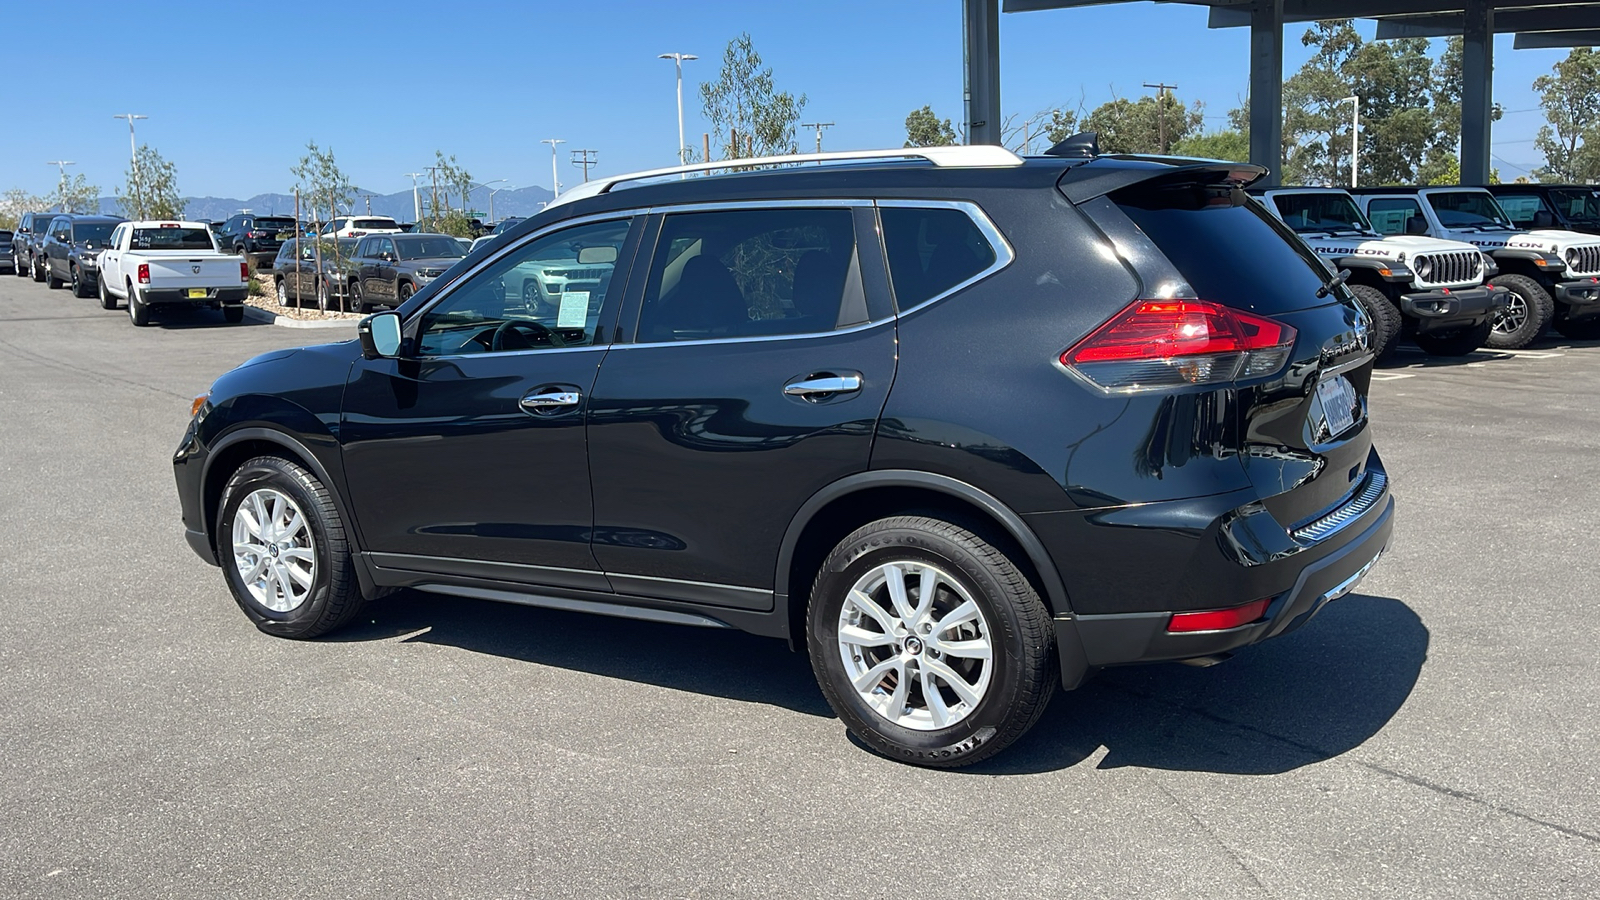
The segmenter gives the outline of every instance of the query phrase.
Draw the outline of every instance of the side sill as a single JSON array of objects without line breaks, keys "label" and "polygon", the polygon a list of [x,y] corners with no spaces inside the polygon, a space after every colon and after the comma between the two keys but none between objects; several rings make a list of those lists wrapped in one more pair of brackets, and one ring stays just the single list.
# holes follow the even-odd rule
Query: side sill
[{"label": "side sill", "polygon": [[415,589],[426,592],[569,611],[665,623],[715,628],[733,628],[726,623],[698,614],[597,601],[558,597],[465,586],[424,583],[415,585]]}]

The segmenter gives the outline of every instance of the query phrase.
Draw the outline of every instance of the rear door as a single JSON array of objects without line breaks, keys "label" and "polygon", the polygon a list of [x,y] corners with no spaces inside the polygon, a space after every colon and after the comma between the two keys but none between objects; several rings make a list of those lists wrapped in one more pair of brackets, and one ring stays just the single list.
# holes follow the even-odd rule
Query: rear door
[{"label": "rear door", "polygon": [[[594,553],[617,591],[762,611],[772,607],[776,559],[783,534],[803,502],[832,481],[868,469],[875,427],[895,372],[895,328],[891,317],[868,312],[888,307],[874,213],[868,203],[791,201],[751,207],[717,205],[661,215],[652,253],[642,252],[623,320],[632,326],[632,342],[616,346],[604,361],[591,398],[589,440],[595,504]],[[552,263],[568,275],[567,289],[552,295],[562,309],[581,303],[586,291],[575,288],[583,266]]]}]

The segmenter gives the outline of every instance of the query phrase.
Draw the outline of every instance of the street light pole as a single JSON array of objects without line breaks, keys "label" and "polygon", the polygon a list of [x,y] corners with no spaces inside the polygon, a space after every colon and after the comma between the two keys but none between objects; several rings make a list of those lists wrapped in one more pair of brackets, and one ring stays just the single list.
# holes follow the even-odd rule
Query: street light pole
[{"label": "street light pole", "polygon": [[137,154],[134,123],[137,120],[148,119],[146,115],[127,113],[129,114],[116,114],[112,118],[122,119],[126,119],[128,123],[130,134],[130,160],[135,169],[137,166]]},{"label": "street light pole", "polygon": [[1359,132],[1360,118],[1360,96],[1351,96],[1342,99],[1338,102],[1351,102],[1353,106],[1352,133],[1351,137],[1352,149],[1351,172],[1351,188],[1358,187]]},{"label": "street light pole", "polygon": [[46,165],[53,165],[57,166],[60,172],[60,179],[58,188],[59,194],[58,205],[61,205],[61,212],[66,213],[71,212],[66,209],[65,198],[65,188],[66,184],[65,171],[65,167],[76,163],[72,161],[56,160],[58,161],[47,161]]},{"label": "street light pole", "polygon": [[561,186],[559,181],[558,172],[558,161],[557,156],[558,144],[567,142],[563,139],[544,139],[539,142],[550,144],[552,148],[552,169],[553,197],[559,195]]},{"label": "street light pole", "polygon": [[489,220],[492,222],[496,221],[494,214],[494,196],[499,192],[506,189],[515,189],[515,185],[506,184],[499,188],[491,190],[489,194]]},{"label": "street light pole", "polygon": [[677,153],[680,165],[686,164],[686,149],[684,131],[683,98],[682,85],[682,62],[686,60],[694,60],[698,59],[697,55],[674,52],[658,55],[662,59],[671,59],[675,62],[676,78],[678,130],[678,149]]},{"label": "street light pole", "polygon": [[[497,179],[486,182],[474,184],[469,184],[468,195],[470,198],[470,190],[474,187],[487,187],[493,184],[503,183],[507,181],[506,179]],[[490,223],[494,221],[493,212],[493,195],[494,191],[490,191],[490,196],[489,219]],[[465,209],[463,211],[468,213],[470,218],[470,211]],[[464,201],[464,208],[468,202]]]}]

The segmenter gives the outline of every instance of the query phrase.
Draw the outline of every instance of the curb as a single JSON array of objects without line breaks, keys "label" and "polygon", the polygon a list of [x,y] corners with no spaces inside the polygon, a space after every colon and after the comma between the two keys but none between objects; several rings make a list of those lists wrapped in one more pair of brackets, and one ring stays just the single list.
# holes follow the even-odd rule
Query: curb
[{"label": "curb", "polygon": [[303,320],[275,314],[249,304],[244,304],[244,313],[246,318],[256,321],[289,328],[314,329],[333,328],[356,325],[359,320]]}]

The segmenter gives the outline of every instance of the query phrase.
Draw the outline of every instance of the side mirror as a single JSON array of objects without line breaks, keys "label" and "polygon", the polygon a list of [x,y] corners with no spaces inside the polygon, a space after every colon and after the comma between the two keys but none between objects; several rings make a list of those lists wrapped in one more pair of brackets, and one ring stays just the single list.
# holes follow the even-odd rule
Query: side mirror
[{"label": "side mirror", "polygon": [[1412,215],[1405,220],[1404,233],[1408,235],[1426,235],[1428,232],[1428,224],[1425,218],[1420,215]]},{"label": "side mirror", "polygon": [[358,326],[358,334],[364,358],[371,360],[381,358],[392,358],[398,355],[402,341],[401,318],[397,312],[387,311],[372,315],[361,321]]},{"label": "side mirror", "polygon": [[1555,226],[1555,218],[1549,211],[1543,210],[1539,210],[1534,213],[1532,223],[1532,228],[1551,228]]}]

